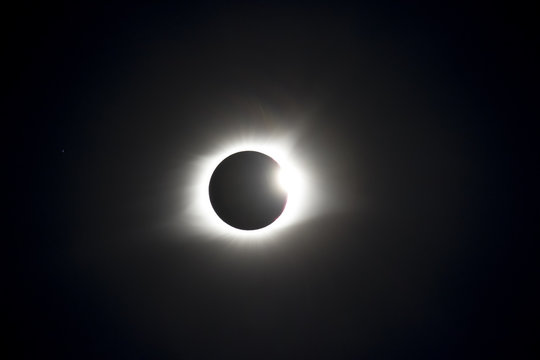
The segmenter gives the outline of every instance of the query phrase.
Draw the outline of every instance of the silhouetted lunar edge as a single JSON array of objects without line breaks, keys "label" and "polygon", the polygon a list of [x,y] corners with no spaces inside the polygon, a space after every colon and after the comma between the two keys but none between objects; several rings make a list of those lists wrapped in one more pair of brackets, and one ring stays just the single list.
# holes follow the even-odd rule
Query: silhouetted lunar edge
[{"label": "silhouetted lunar edge", "polygon": [[279,188],[276,181],[280,166],[274,159],[262,153],[254,151],[243,151],[231,155],[222,161],[216,168],[211,177],[209,185],[209,195],[212,206],[217,215],[226,223],[232,227],[244,230],[254,230],[263,228],[273,223],[282,213],[287,202],[287,193]]}]

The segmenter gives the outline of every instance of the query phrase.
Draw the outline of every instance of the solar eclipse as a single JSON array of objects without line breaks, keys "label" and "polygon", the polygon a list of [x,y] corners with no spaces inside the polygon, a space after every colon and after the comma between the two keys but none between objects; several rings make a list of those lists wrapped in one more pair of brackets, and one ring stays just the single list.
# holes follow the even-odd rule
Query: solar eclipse
[{"label": "solar eclipse", "polygon": [[[324,203],[328,205],[321,187],[313,180],[316,176],[313,161],[301,155],[297,132],[291,131],[285,133],[258,134],[253,132],[229,137],[218,143],[209,141],[201,150],[200,155],[193,158],[190,166],[185,168],[188,175],[179,195],[187,202],[181,203],[182,208],[178,228],[207,239],[231,241],[237,243],[252,244],[278,241],[284,234],[303,222],[320,214]],[[235,182],[243,182],[245,186],[234,185]],[[262,175],[256,176],[259,171]]]},{"label": "solar eclipse", "polygon": [[275,221],[281,214],[286,206],[287,198],[287,193],[280,179],[281,168],[275,160],[268,156],[259,152],[251,151],[243,151],[231,155],[221,162],[212,174],[209,186],[209,195],[212,206],[218,216],[229,225],[242,230],[254,230],[266,227]]}]

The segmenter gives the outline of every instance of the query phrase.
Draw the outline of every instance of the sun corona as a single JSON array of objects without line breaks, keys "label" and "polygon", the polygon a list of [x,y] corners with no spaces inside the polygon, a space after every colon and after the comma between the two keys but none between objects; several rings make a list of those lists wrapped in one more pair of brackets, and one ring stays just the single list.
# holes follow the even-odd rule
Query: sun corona
[{"label": "sun corona", "polygon": [[[259,137],[250,137],[227,143],[217,147],[214,151],[197,159],[194,163],[194,167],[187,191],[188,203],[183,213],[186,223],[193,232],[208,237],[235,241],[255,243],[268,240],[295,224],[307,218],[313,210],[312,204],[309,204],[308,197],[310,190],[307,174],[300,161],[295,157],[293,141],[285,137],[267,139]],[[217,166],[230,155],[245,151],[253,151],[265,154],[273,159],[279,164],[280,170],[276,175],[276,185],[282,188],[288,195],[287,202],[281,215],[269,225],[260,229],[246,231],[232,227],[226,223],[217,215],[212,206],[208,190],[211,177]]]}]

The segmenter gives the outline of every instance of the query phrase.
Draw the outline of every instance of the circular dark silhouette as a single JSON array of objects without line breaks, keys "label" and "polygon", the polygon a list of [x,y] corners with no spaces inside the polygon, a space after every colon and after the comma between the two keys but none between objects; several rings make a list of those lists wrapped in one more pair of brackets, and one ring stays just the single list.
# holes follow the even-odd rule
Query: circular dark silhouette
[{"label": "circular dark silhouette", "polygon": [[244,230],[253,230],[265,227],[274,222],[282,213],[287,201],[287,193],[278,186],[277,178],[280,167],[278,163],[267,155],[253,151],[243,151],[231,155],[222,161],[214,171],[210,180],[209,189],[210,200],[213,208],[219,217],[226,223],[233,227]]}]

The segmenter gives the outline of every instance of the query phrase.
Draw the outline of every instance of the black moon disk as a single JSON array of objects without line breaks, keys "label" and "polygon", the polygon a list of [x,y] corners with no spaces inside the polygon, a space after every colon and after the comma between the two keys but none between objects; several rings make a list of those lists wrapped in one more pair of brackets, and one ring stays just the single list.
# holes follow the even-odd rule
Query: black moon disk
[{"label": "black moon disk", "polygon": [[287,193],[278,186],[277,177],[280,167],[278,163],[267,155],[253,151],[243,151],[231,155],[222,161],[213,172],[209,186],[209,194],[211,203],[214,210],[223,221],[233,227],[244,230],[254,230],[266,227],[272,223],[280,216],[284,209],[287,201]]}]

